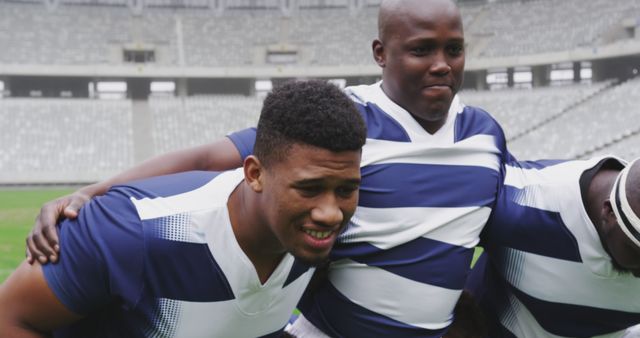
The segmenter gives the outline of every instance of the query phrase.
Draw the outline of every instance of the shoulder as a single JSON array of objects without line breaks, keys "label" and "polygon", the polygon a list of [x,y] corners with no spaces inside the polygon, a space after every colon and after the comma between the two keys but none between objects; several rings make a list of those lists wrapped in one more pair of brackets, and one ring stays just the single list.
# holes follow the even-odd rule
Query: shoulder
[{"label": "shoulder", "polygon": [[455,128],[456,134],[456,142],[479,134],[490,135],[504,139],[504,133],[500,125],[491,114],[481,108],[473,106],[468,106],[456,101],[452,105],[458,104],[457,111]]},{"label": "shoulder", "polygon": [[[380,88],[380,83],[369,85],[352,86],[345,88],[345,92],[352,100],[361,114],[367,128],[367,138],[390,141],[405,142],[410,142],[410,138],[407,132],[400,122],[382,107],[384,103],[389,101]],[[387,108],[390,105],[386,104]]]}]

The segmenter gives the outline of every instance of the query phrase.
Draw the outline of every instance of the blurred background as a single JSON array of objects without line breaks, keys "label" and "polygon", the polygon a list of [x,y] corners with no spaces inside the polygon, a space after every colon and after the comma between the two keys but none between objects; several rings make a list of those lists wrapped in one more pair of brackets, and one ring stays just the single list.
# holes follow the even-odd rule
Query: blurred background
[{"label": "blurred background", "polygon": [[[376,23],[379,0],[0,0],[0,179],[2,185],[85,183],[99,180],[158,153],[212,141],[232,131],[255,125],[264,95],[278,82],[294,78],[327,78],[341,86],[374,83],[382,73],[371,57],[371,42],[377,35]],[[485,108],[501,122],[507,134],[511,151],[520,159],[586,157],[610,151],[626,157],[640,155],[640,108],[636,103],[640,89],[640,81],[635,79],[640,67],[640,0],[572,0],[486,1],[459,1],[468,45],[463,102]]]}]

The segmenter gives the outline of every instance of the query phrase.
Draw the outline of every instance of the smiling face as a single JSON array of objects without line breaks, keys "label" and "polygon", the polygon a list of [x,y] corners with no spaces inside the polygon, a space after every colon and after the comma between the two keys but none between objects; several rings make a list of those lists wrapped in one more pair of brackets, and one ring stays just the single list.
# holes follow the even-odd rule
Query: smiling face
[{"label": "smiling face", "polygon": [[274,239],[287,251],[308,264],[318,264],[326,259],[338,235],[346,225],[356,209],[360,179],[360,151],[349,151],[333,152],[322,148],[294,143],[287,151],[286,158],[272,164],[267,168],[263,168],[259,182],[261,191],[261,206],[266,226]]},{"label": "smiling face", "polygon": [[396,103],[411,113],[426,130],[433,133],[445,123],[451,102],[462,84],[465,59],[463,26],[459,12],[455,4],[447,0],[406,0],[402,1],[387,1],[382,5],[379,20],[379,38],[373,42],[373,51],[375,60],[383,69],[383,90]]}]

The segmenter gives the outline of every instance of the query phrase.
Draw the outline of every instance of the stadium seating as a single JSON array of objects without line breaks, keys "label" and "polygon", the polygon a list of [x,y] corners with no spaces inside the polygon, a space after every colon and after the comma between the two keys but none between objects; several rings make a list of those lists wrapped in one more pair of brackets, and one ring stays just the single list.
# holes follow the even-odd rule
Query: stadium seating
[{"label": "stadium seating", "polygon": [[[87,65],[103,64],[116,65],[123,63],[122,50],[126,46],[150,47],[157,53],[155,64],[174,66],[260,66],[266,63],[267,50],[284,50],[297,52],[296,62],[300,65],[323,66],[372,65],[370,43],[376,35],[377,6],[365,6],[357,12],[347,10],[344,5],[328,6],[314,6],[311,2],[291,16],[284,16],[276,6],[267,6],[262,9],[248,10],[242,6],[230,7],[222,16],[196,6],[204,5],[193,0],[195,8],[161,7],[163,1],[169,4],[177,2],[158,0],[157,6],[148,6],[141,15],[132,15],[129,9],[116,1],[110,6],[95,6],[75,5],[85,0],[66,1],[56,10],[46,11],[40,3],[0,1],[0,63]],[[522,2],[502,2],[482,4],[460,4],[469,47],[475,59],[535,54],[571,50],[584,47],[592,48],[616,42],[610,35],[626,19],[634,19],[640,16],[640,2],[624,0],[589,0],[589,6],[584,6],[584,0],[538,0]]]},{"label": "stadium seating", "polygon": [[607,33],[618,26],[624,19],[636,19],[640,14],[640,3],[636,1],[616,0],[589,0],[587,6],[583,0],[539,0],[522,2],[502,2],[488,5],[483,17],[466,28],[467,34],[490,37],[488,42],[477,57],[498,57],[524,55],[571,50],[580,47],[590,47],[594,48],[607,43],[606,38]]},{"label": "stadium seating", "polygon": [[219,139],[231,132],[256,126],[262,104],[261,100],[255,97],[247,97],[234,95],[220,96],[195,96],[184,99],[167,97],[151,98],[149,102],[153,123],[153,137],[156,154],[209,142]]},{"label": "stadium seating", "polygon": [[593,156],[602,155],[613,154],[621,157],[627,160],[631,160],[640,157],[640,131],[636,131],[635,133],[630,133],[625,135],[621,135],[620,139],[612,141],[608,144],[604,144],[601,148],[595,150],[591,153],[585,155],[584,157],[589,157]]},{"label": "stadium seating", "polygon": [[509,144],[510,150],[519,158],[533,159],[544,158],[579,158],[592,153],[596,150],[624,139],[628,135],[632,135],[640,130],[640,121],[635,100],[640,94],[640,78],[636,78],[620,84],[603,90],[596,95],[580,103],[548,123],[519,138],[512,140]]},{"label": "stadium seating", "polygon": [[[47,11],[39,0],[0,0],[0,65],[123,65],[122,48],[152,48],[156,51],[155,65],[171,67],[253,67],[267,64],[267,51],[295,51],[297,63],[307,67],[372,65],[370,42],[376,36],[377,0],[368,0],[362,10],[352,11],[347,0],[300,0],[300,10],[288,17],[277,8],[278,0],[237,0],[221,16],[207,9],[208,0],[148,0],[143,15],[132,15],[125,0],[62,0],[59,8]],[[151,155],[209,142],[236,130],[256,125],[262,103],[260,98],[235,95],[210,95],[179,98],[152,96],[142,104],[141,115],[136,109],[141,101],[122,100],[6,98],[0,100],[0,184],[51,182],[87,182],[104,178],[136,163],[141,148]],[[640,156],[640,119],[635,102],[640,95],[640,78],[620,83],[614,80],[590,84],[577,84],[528,89],[504,89],[492,91],[463,91],[460,95],[464,103],[480,107],[491,113],[503,125],[510,150],[520,159],[555,158],[581,158],[607,153],[628,157]],[[529,1],[460,3],[470,58],[495,58],[557,52],[616,43],[611,34],[624,20],[640,17],[640,2],[624,0],[533,0]]]},{"label": "stadium seating", "polygon": [[530,89],[507,89],[492,91],[463,91],[460,95],[465,104],[481,107],[493,115],[502,126],[508,140],[515,138],[562,113],[571,106],[598,92],[611,84],[611,82],[604,82],[596,84],[573,85]]},{"label": "stadium seating", "polygon": [[103,101],[83,99],[1,99],[0,107],[0,142],[3,146],[0,152],[0,183],[35,182],[91,182],[123,170],[133,165],[131,114],[131,101]]}]

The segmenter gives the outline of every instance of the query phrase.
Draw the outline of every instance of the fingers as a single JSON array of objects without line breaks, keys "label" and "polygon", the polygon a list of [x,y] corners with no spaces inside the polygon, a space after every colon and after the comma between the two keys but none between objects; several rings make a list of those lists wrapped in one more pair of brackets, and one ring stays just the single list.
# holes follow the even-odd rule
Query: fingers
[{"label": "fingers", "polygon": [[31,264],[37,259],[41,264],[45,264],[49,261],[55,263],[58,259],[58,254],[60,249],[59,244],[58,230],[56,226],[58,220],[65,217],[71,219],[76,218],[81,207],[89,200],[90,197],[76,191],[76,193],[54,200],[43,205],[37,218],[33,229],[27,239],[27,261]]},{"label": "fingers", "polygon": [[70,204],[64,208],[63,212],[65,217],[71,219],[75,219],[77,216],[80,209],[86,202],[86,201],[72,196],[72,200]]},{"label": "fingers", "polygon": [[27,262],[32,265],[36,259],[42,264],[46,264],[48,260],[46,255],[41,251],[39,250],[37,245],[35,244],[34,237],[38,237],[38,235],[33,234],[33,232],[29,234],[26,240],[27,250]]},{"label": "fingers", "polygon": [[43,239],[48,246],[45,248],[45,246],[41,247],[44,251],[47,248],[51,248],[54,249],[44,252],[52,263],[56,263],[58,259],[58,254],[60,250],[59,245],[58,231],[57,227],[53,226],[48,226],[43,228]]},{"label": "fingers", "polygon": [[44,205],[41,209],[40,213],[37,218],[32,232],[32,236],[37,235],[42,235],[37,240],[33,239],[35,243],[42,252],[47,254],[47,257],[57,252],[58,242],[57,230],[56,225],[59,219],[61,219],[63,215],[62,211],[67,205],[66,199],[59,199]]}]

